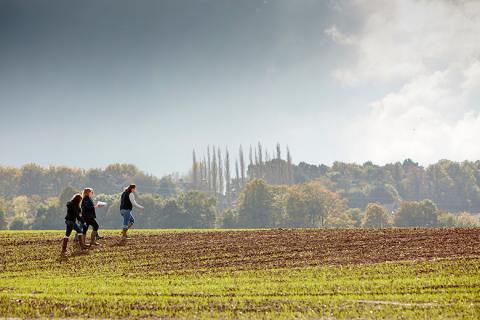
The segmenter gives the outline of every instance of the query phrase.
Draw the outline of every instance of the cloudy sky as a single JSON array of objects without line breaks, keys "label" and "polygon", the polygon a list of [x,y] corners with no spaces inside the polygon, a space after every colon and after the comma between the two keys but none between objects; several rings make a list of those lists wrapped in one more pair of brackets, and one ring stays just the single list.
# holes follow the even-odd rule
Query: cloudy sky
[{"label": "cloudy sky", "polygon": [[85,168],[100,167],[116,162],[134,163],[147,172],[159,175],[189,169],[193,147],[201,154],[208,144],[234,148],[261,142],[272,150],[277,142],[290,147],[295,162],[304,161],[315,164],[341,161],[386,163],[411,158],[425,165],[443,158],[455,160],[480,160],[480,1],[426,0],[388,0],[316,1],[312,0],[244,1],[231,0],[109,1],[13,1],[0,0],[0,164],[19,166],[26,163],[59,164]]}]

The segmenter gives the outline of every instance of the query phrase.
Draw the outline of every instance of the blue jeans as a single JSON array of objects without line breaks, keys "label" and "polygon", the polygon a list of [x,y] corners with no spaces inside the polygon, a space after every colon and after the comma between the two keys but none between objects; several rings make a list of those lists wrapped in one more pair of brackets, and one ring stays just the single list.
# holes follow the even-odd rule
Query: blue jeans
[{"label": "blue jeans", "polygon": [[123,229],[128,229],[128,227],[129,223],[133,224],[135,220],[134,219],[132,210],[129,210],[121,209],[120,212],[123,217]]},{"label": "blue jeans", "polygon": [[66,237],[69,237],[71,234],[73,230],[75,230],[77,234],[82,234],[82,230],[78,224],[74,221],[69,220],[65,220],[66,228]]}]

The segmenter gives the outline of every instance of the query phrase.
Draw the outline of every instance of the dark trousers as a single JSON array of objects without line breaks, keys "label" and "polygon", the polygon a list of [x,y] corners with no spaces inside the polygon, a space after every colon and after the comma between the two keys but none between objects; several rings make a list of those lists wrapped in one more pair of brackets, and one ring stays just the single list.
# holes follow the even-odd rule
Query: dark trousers
[{"label": "dark trousers", "polygon": [[92,227],[94,231],[98,231],[99,227],[98,223],[96,222],[95,218],[84,218],[85,222],[85,224],[83,230],[83,234],[86,234],[88,230],[89,226],[93,226]]}]

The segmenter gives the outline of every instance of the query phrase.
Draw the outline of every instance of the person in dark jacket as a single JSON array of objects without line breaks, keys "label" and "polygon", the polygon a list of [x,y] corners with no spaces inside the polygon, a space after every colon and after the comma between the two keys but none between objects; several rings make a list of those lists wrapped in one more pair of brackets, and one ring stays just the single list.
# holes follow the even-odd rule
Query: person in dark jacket
[{"label": "person in dark jacket", "polygon": [[136,191],[136,184],[131,184],[125,189],[121,196],[120,208],[120,212],[123,217],[122,240],[128,240],[127,234],[128,230],[133,226],[134,222],[133,211],[133,206],[141,210],[144,210],[144,207],[138,204],[135,199],[134,194]]},{"label": "person in dark jacket", "polygon": [[65,235],[63,239],[61,255],[65,256],[69,238],[73,230],[75,230],[79,238],[79,244],[81,249],[84,250],[85,248],[85,237],[82,230],[77,221],[81,224],[83,224],[83,217],[82,219],[80,204],[82,200],[82,196],[79,194],[75,194],[71,200],[66,204],[67,208],[67,214],[65,217],[66,231]]},{"label": "person in dark jacket", "polygon": [[85,188],[83,192],[83,199],[81,205],[83,218],[85,222],[83,229],[83,233],[86,237],[89,226],[92,226],[93,230],[91,234],[90,242],[90,246],[100,245],[96,242],[99,226],[96,220],[96,213],[95,209],[99,206],[94,203],[92,199],[94,192],[92,188]]}]

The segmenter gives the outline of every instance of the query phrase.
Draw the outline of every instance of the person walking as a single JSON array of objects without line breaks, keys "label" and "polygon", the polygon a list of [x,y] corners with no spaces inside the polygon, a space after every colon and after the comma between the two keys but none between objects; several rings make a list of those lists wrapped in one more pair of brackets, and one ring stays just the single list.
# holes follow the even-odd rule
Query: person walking
[{"label": "person walking", "polygon": [[85,250],[85,234],[84,236],[81,226],[76,222],[78,222],[82,225],[84,221],[81,214],[81,210],[80,205],[82,201],[82,195],[78,194],[75,194],[70,201],[66,203],[67,209],[67,214],[65,217],[66,231],[65,235],[63,239],[61,255],[65,256],[69,238],[74,229],[79,239],[79,246],[81,250]]},{"label": "person walking", "polygon": [[128,230],[132,227],[135,221],[133,215],[133,206],[141,210],[144,210],[144,207],[138,204],[135,199],[136,185],[132,184],[125,189],[121,196],[120,207],[120,212],[123,217],[122,240],[128,240],[127,234]]},{"label": "person walking", "polygon": [[96,213],[95,209],[99,206],[94,203],[92,199],[94,192],[92,188],[85,188],[83,192],[83,199],[81,205],[83,218],[85,222],[83,229],[83,233],[86,237],[89,226],[92,226],[93,230],[91,234],[90,241],[90,246],[100,245],[96,242],[99,226],[96,220]]}]

